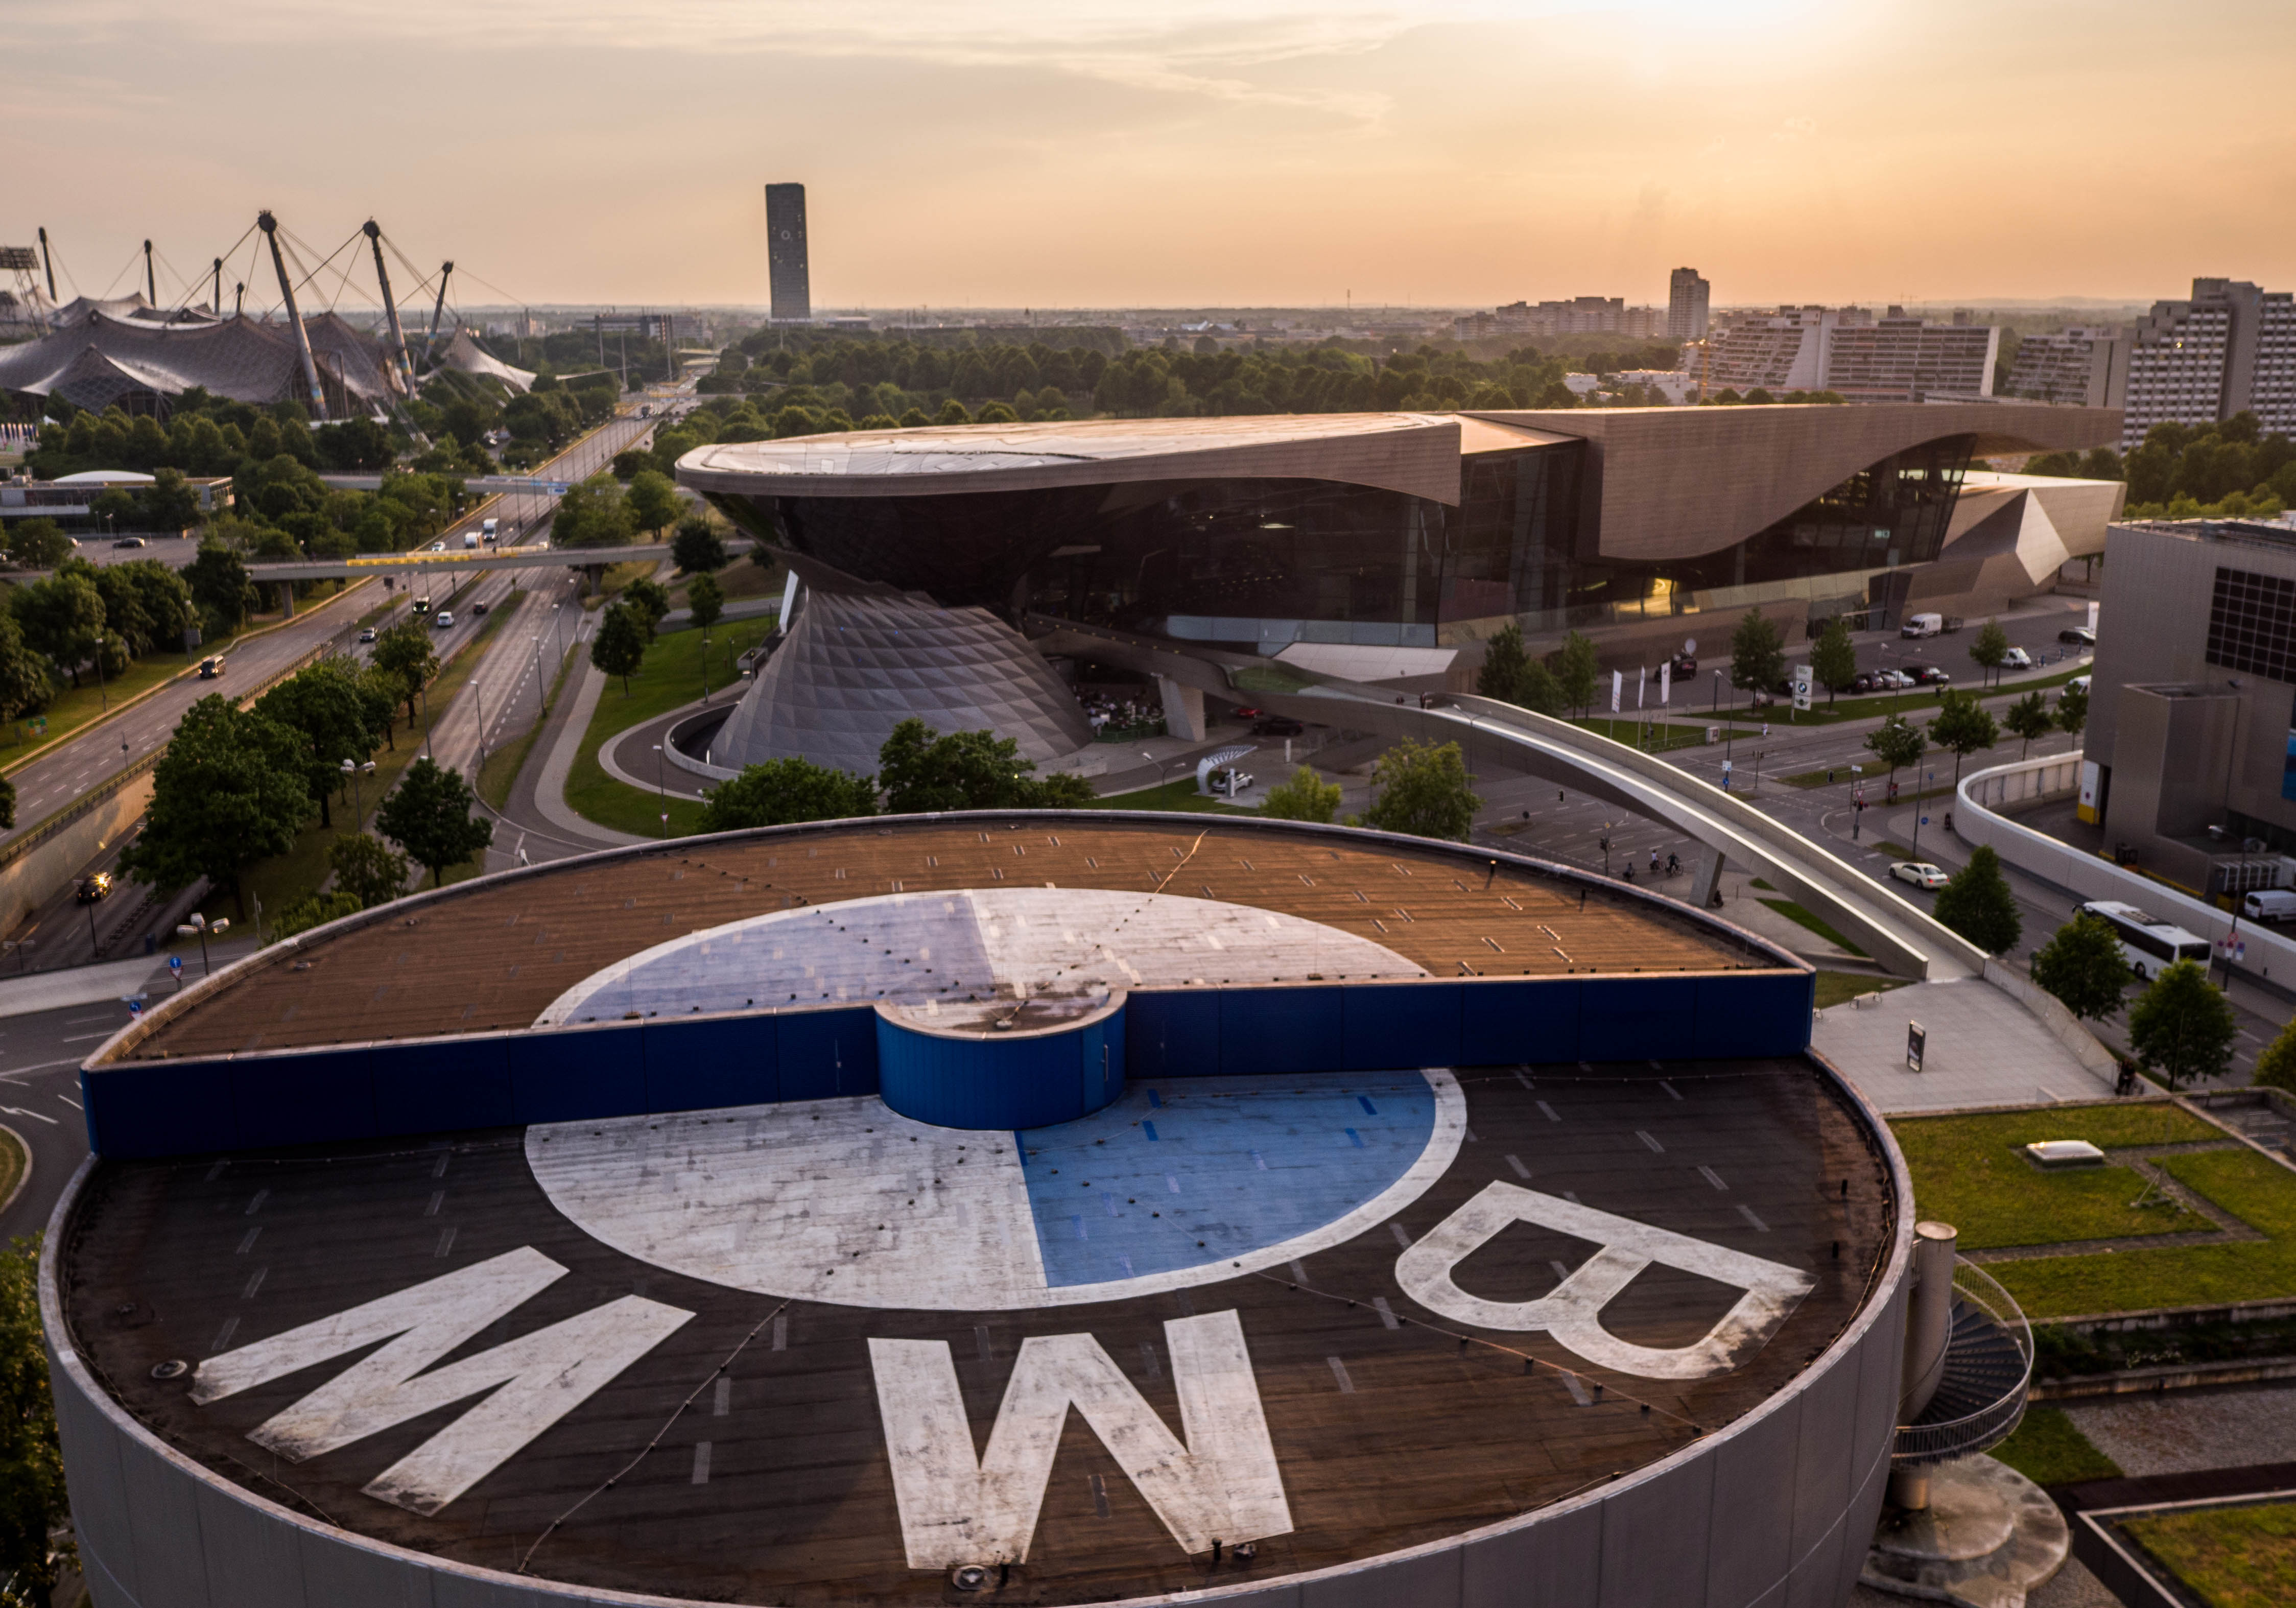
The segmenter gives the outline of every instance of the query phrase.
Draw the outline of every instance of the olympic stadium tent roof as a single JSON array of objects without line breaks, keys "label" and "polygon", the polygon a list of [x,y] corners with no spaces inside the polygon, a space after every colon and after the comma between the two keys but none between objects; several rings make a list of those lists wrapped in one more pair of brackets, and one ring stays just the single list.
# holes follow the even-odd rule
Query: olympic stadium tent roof
[{"label": "olympic stadium tent roof", "polygon": [[514,367],[493,357],[479,345],[466,328],[458,328],[440,356],[441,365],[469,373],[496,379],[519,394],[529,391],[537,373]]},{"label": "olympic stadium tent roof", "polygon": [[[51,334],[0,350],[0,389],[40,397],[59,396],[78,406],[97,410],[140,395],[166,399],[195,387],[233,400],[263,406],[302,395],[296,345],[288,327],[240,316],[219,321],[196,316],[166,324],[134,312],[144,306],[138,297],[126,314],[107,310],[111,304],[82,305]],[[370,412],[387,404],[396,387],[384,367],[380,349],[371,338],[330,312],[304,320],[332,415]]]}]

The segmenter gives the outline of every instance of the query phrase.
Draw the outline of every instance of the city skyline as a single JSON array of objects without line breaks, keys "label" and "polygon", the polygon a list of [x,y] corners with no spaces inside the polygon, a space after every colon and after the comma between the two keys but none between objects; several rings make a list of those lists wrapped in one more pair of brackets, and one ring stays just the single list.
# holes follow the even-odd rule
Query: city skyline
[{"label": "city skyline", "polygon": [[[12,7],[22,92],[7,239],[49,228],[72,291],[127,291],[126,261],[151,236],[171,278],[197,279],[265,205],[323,253],[372,213],[418,262],[455,258],[471,301],[765,304],[767,177],[808,185],[817,307],[1481,306],[1595,293],[1664,307],[1669,269],[1691,262],[1713,283],[1713,305],[2152,301],[2204,273],[2284,284],[2296,276],[2296,244],[2273,227],[2271,197],[2295,184],[2285,111],[2261,95],[2217,102],[2218,164],[2192,164],[2181,134],[2184,98],[2159,80],[2194,70],[2068,43],[2039,6],[1876,6],[1846,17],[1792,0],[1580,7],[1444,0],[1403,8],[1086,4],[1052,13],[988,4],[958,23],[904,1],[840,9],[686,0],[635,19],[588,0],[548,7],[346,4],[311,13],[269,0],[228,0],[210,25],[138,4]],[[2204,8],[2252,70],[2296,56],[2296,25],[2276,11],[2227,0]],[[2140,12],[2092,7],[2092,38],[2137,37]]]}]

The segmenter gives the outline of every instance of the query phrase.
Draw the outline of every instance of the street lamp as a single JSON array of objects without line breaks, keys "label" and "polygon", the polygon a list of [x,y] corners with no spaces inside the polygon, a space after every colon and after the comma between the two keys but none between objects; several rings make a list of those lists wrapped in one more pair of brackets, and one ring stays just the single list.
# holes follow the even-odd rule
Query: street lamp
[{"label": "street lamp", "polygon": [[228,931],[231,924],[228,918],[221,918],[209,924],[201,914],[194,912],[187,923],[177,925],[176,931],[179,936],[196,936],[200,939],[202,955],[202,976],[209,974],[211,966],[208,946],[209,933],[219,936]]},{"label": "street lamp", "polygon": [[340,761],[340,770],[351,782],[355,795],[355,812],[354,831],[363,830],[364,819],[362,777],[375,771],[376,764],[372,759],[362,764],[347,758]]}]

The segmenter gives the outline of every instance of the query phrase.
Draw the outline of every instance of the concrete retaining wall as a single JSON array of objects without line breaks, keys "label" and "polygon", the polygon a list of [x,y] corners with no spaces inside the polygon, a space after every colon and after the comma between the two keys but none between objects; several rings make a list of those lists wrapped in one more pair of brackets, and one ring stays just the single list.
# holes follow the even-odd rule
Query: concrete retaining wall
[{"label": "concrete retaining wall", "polygon": [[148,808],[154,791],[152,772],[144,768],[127,780],[118,791],[0,866],[0,931],[10,931],[70,886],[81,869],[132,828]]}]

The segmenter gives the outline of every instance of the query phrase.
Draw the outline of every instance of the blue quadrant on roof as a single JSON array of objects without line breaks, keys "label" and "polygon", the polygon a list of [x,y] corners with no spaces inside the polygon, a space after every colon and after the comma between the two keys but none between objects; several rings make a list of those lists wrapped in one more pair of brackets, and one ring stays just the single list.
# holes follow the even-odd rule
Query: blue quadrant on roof
[{"label": "blue quadrant on roof", "polygon": [[1298,1236],[1341,1217],[1396,1183],[1419,1158],[1433,1136],[1437,1102],[1420,1072],[1300,1074],[1284,1079],[1206,1078],[1132,1088],[1110,1107],[1078,1121],[1016,1134],[1047,1284],[1058,1288],[1209,1265]]}]

